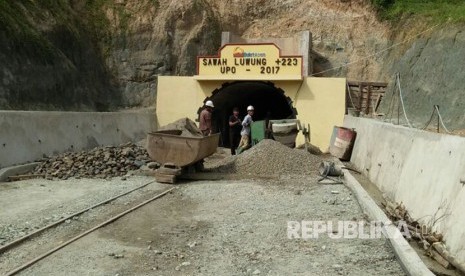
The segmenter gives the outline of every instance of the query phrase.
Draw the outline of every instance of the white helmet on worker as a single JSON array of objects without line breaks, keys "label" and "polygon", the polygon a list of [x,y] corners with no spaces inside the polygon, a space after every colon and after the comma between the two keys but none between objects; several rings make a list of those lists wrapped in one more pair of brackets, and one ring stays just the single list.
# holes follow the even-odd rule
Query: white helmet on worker
[{"label": "white helmet on worker", "polygon": [[214,105],[212,101],[211,100],[207,100],[209,101],[206,101],[205,106],[211,107],[214,108]]},{"label": "white helmet on worker", "polygon": [[250,104],[247,108],[247,111],[254,111],[254,107],[251,105]]}]

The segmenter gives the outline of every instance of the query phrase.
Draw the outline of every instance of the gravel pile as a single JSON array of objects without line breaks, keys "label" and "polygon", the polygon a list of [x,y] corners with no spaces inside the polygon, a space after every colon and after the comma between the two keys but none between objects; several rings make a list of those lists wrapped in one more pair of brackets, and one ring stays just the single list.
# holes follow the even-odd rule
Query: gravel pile
[{"label": "gravel pile", "polygon": [[126,175],[130,171],[137,170],[151,161],[145,148],[132,143],[128,143],[115,147],[111,146],[95,148],[89,151],[73,152],[66,153],[46,159],[39,165],[36,168],[31,174],[42,175],[46,178],[51,179],[55,178],[62,179],[67,179],[71,177],[80,178],[106,178]]},{"label": "gravel pile", "polygon": [[279,175],[288,174],[286,175],[303,174],[307,175],[317,171],[319,164],[326,157],[312,155],[304,150],[290,148],[278,142],[268,139],[264,139],[255,146],[239,155],[227,157],[210,169],[215,172],[228,173],[252,174],[259,175]]}]

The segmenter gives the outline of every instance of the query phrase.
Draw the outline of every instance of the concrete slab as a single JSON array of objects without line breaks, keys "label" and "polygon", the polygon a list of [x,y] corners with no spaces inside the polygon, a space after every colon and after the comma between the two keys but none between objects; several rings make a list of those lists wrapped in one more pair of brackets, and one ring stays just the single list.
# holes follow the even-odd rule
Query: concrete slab
[{"label": "concrete slab", "polygon": [[32,162],[34,163],[30,163],[21,165],[13,166],[1,169],[0,170],[0,183],[3,182],[7,181],[9,176],[12,176],[27,173],[33,170],[36,166],[40,164],[40,162]]}]

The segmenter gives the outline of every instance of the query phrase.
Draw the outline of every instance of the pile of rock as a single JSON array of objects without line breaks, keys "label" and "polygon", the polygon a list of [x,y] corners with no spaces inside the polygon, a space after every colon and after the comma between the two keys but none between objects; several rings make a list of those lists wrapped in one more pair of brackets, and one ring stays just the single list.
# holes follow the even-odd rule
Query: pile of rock
[{"label": "pile of rock", "polygon": [[174,122],[159,128],[159,131],[171,131],[175,130],[180,131],[180,135],[186,137],[196,137],[203,136],[202,132],[200,130],[195,123],[195,122],[186,117],[178,120]]},{"label": "pile of rock", "polygon": [[115,147],[111,146],[95,148],[89,151],[74,152],[70,152],[44,159],[41,164],[37,166],[33,174],[40,175],[50,179],[56,178],[61,179],[67,179],[71,177],[80,178],[107,178],[127,175],[128,172],[136,170],[149,163],[150,159],[145,148],[132,143],[128,143]]},{"label": "pile of rock", "polygon": [[214,166],[211,170],[224,173],[235,173],[249,175],[308,175],[317,171],[321,161],[331,157],[313,155],[303,150],[290,148],[274,140],[265,139],[250,149],[239,155],[226,158]]}]

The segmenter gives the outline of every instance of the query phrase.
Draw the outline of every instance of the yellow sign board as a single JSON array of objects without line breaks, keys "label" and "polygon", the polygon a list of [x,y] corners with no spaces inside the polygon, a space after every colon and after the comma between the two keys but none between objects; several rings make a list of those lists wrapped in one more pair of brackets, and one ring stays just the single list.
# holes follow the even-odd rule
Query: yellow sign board
[{"label": "yellow sign board", "polygon": [[277,79],[302,80],[302,56],[282,56],[278,47],[274,44],[227,44],[221,48],[217,56],[197,56],[197,79],[246,80],[260,80]]}]

